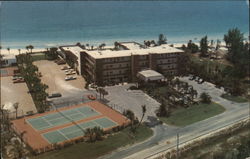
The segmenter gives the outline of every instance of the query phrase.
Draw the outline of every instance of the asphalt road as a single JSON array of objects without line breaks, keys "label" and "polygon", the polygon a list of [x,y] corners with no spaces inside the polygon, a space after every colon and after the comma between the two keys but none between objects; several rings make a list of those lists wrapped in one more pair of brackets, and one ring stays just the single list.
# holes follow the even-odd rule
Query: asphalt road
[{"label": "asphalt road", "polygon": [[226,100],[220,97],[220,95],[225,92],[221,89],[215,88],[214,85],[206,82],[200,85],[193,81],[188,80],[188,77],[181,78],[182,81],[186,81],[190,84],[197,90],[199,94],[205,91],[212,97],[212,100],[220,104],[226,108],[225,112],[216,116],[207,119],[184,127],[174,127],[165,125],[159,125],[153,128],[154,136],[147,140],[141,143],[127,147],[119,149],[105,156],[99,157],[105,159],[116,159],[120,158],[133,159],[140,159],[145,158],[151,155],[164,150],[171,147],[175,146],[176,142],[176,134],[179,133],[180,135],[180,143],[190,140],[202,135],[213,132],[215,130],[249,117],[249,103],[237,103]]}]

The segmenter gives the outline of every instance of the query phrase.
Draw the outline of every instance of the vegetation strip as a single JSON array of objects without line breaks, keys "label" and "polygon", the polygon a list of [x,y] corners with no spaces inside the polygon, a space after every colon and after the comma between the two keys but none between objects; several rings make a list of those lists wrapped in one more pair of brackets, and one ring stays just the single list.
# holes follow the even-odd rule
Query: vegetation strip
[{"label": "vegetation strip", "polygon": [[225,111],[225,108],[220,105],[216,103],[207,104],[203,103],[199,103],[198,105],[194,105],[189,107],[190,108],[179,108],[175,111],[172,113],[170,117],[160,117],[160,120],[166,123],[167,124],[179,126],[185,126],[208,118],[219,114]]},{"label": "vegetation strip", "polygon": [[121,131],[109,136],[105,139],[102,141],[97,141],[93,143],[85,142],[79,143],[63,149],[45,153],[38,156],[30,156],[34,159],[48,159],[46,158],[55,159],[59,159],[57,158],[64,159],[72,158],[77,159],[93,159],[108,153],[120,147],[127,146],[125,145],[132,144],[145,140],[151,136],[153,135],[153,131],[147,127],[143,125],[141,125],[136,131],[133,138],[130,134],[130,127],[128,127]]}]

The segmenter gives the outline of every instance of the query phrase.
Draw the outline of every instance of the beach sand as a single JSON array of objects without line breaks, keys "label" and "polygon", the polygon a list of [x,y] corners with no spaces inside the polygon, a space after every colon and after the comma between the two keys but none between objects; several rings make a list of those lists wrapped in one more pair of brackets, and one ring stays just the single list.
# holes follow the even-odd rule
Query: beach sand
[{"label": "beach sand", "polygon": [[[6,55],[11,54],[18,55],[19,53],[18,49],[10,49],[10,51],[9,51],[6,49],[1,49],[0,53],[2,54],[0,55]],[[41,52],[46,51],[46,49],[38,48],[36,49],[32,49],[32,52]],[[27,52],[31,52],[26,50],[27,49],[21,49],[20,53],[22,54]]]}]

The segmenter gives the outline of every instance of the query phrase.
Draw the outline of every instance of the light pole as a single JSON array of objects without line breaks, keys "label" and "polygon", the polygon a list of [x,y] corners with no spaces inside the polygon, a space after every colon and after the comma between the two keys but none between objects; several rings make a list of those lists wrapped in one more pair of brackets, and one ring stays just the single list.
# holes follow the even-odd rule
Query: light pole
[{"label": "light pole", "polygon": [[176,158],[179,159],[179,133],[177,133],[177,145],[176,149],[177,147]]}]

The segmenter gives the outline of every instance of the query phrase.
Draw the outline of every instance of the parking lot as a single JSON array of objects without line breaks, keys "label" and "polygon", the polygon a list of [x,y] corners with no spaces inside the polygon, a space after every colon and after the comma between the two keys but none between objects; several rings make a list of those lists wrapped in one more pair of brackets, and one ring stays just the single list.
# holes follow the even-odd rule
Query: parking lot
[{"label": "parking lot", "polygon": [[129,109],[133,111],[138,118],[139,120],[142,116],[142,110],[141,106],[144,105],[146,105],[146,109],[147,109],[144,119],[145,122],[149,116],[156,116],[155,113],[155,112],[159,107],[160,103],[159,103],[155,100],[140,90],[128,90],[129,87],[133,85],[134,84],[125,84],[127,85],[123,85],[111,86],[105,87],[105,90],[108,91],[109,94],[106,96],[104,97],[109,101],[107,104],[122,113],[124,110],[128,110]]},{"label": "parking lot", "polygon": [[92,91],[88,91],[84,88],[86,83],[84,78],[82,76],[75,74],[70,76],[76,77],[76,79],[67,81],[65,79],[66,75],[64,70],[61,70],[62,67],[67,66],[66,64],[61,65],[57,65],[54,61],[42,60],[38,61],[33,62],[38,68],[42,75],[41,79],[43,83],[48,85],[49,88],[46,90],[49,95],[53,93],[61,93],[63,97],[53,98],[49,99],[54,103],[55,106],[60,107],[72,105],[77,104],[83,102],[90,101],[87,99],[87,95],[92,93]]},{"label": "parking lot", "polygon": [[[25,115],[26,115],[26,112],[31,111],[32,111],[35,113],[37,112],[36,108],[34,104],[31,96],[28,92],[28,89],[26,83],[15,83],[15,85],[12,81],[12,76],[8,76],[6,77],[1,77],[1,105],[11,105],[17,102],[19,103],[18,112],[18,116]],[[12,109],[12,111],[16,111],[14,110]],[[12,113],[12,117],[14,113]]]},{"label": "parking lot", "polygon": [[66,78],[65,71],[60,69],[64,66],[66,66],[66,64],[62,65],[57,65],[55,62],[46,60],[41,60],[39,61],[35,61],[34,63],[38,68],[42,75],[41,79],[43,83],[47,84],[50,87],[47,89],[47,93],[51,94],[52,93],[58,92],[62,94],[62,96],[66,96],[72,92],[77,91],[84,90],[85,82],[84,78],[83,77],[76,74],[72,75],[70,75],[76,77],[76,79],[75,80],[65,81],[65,76]]}]

